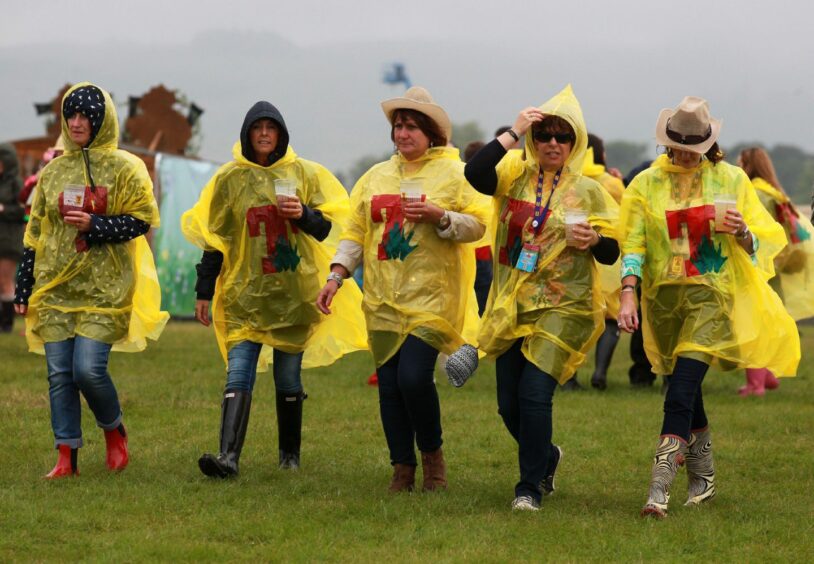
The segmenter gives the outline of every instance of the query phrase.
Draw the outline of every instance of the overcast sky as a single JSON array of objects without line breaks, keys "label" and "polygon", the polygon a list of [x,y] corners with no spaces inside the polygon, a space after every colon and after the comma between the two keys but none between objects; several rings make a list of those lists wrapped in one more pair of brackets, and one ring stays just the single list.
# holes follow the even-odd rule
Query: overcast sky
[{"label": "overcast sky", "polygon": [[539,105],[570,81],[581,101],[589,128],[606,138],[652,143],[655,118],[662,107],[675,106],[685,94],[709,98],[714,116],[724,118],[721,140],[724,145],[745,141],[796,144],[814,153],[814,34],[810,31],[814,7],[801,1],[761,1],[657,2],[652,0],[582,1],[423,1],[351,0],[237,1],[185,0],[93,1],[22,0],[3,3],[0,30],[0,140],[38,136],[44,129],[31,104],[50,100],[64,83],[88,79],[115,93],[119,103],[160,83],[179,89],[205,108],[203,156],[225,161],[246,110],[257,99],[267,99],[280,106],[292,131],[292,142],[300,154],[344,171],[360,155],[385,152],[391,143],[377,102],[400,94],[403,89],[381,83],[382,71],[393,61],[404,62],[414,83],[426,86],[457,123],[476,120],[486,132],[511,121],[524,105]]}]

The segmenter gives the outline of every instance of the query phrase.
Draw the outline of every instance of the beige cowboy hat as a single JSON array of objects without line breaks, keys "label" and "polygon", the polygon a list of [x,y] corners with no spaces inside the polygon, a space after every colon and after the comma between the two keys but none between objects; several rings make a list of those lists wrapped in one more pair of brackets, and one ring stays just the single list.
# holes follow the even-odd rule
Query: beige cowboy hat
[{"label": "beige cowboy hat", "polygon": [[708,102],[701,98],[687,95],[675,109],[664,109],[660,112],[656,126],[656,140],[659,145],[703,154],[707,152],[718,139],[723,120],[716,120],[710,116]]},{"label": "beige cowboy hat", "polygon": [[390,99],[381,102],[381,106],[388,120],[392,124],[392,115],[395,110],[400,109],[408,109],[417,111],[426,115],[438,124],[449,142],[452,136],[452,128],[450,120],[444,109],[433,101],[432,97],[426,89],[420,86],[413,86],[407,90],[403,96]]}]

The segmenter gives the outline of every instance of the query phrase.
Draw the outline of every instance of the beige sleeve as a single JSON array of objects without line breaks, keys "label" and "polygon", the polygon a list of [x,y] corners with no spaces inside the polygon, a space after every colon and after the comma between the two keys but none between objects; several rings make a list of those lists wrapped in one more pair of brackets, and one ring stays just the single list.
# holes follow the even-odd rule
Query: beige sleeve
[{"label": "beige sleeve", "polygon": [[363,248],[361,244],[351,240],[343,239],[338,244],[336,253],[331,262],[331,266],[338,264],[342,266],[352,275],[357,266],[362,262]]},{"label": "beige sleeve", "polygon": [[445,230],[435,229],[440,238],[447,239],[457,242],[471,242],[479,240],[483,235],[485,231],[485,226],[475,217],[471,215],[452,211],[447,211],[450,219],[450,224]]}]

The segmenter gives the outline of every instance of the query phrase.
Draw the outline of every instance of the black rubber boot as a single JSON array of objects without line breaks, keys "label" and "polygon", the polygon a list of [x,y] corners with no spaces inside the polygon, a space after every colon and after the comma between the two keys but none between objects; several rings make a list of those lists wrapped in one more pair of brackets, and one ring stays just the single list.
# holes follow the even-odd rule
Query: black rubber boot
[{"label": "black rubber boot", "polygon": [[293,394],[287,394],[277,391],[276,400],[278,427],[279,465],[280,469],[298,469],[300,465],[300,454],[303,402],[307,396],[303,391]]},{"label": "black rubber boot", "polygon": [[251,406],[251,392],[239,390],[225,390],[222,405],[222,416],[220,434],[220,452],[217,456],[212,454],[204,454],[198,461],[199,467],[204,474],[211,477],[225,478],[235,476],[239,473],[238,464],[247,429]]},{"label": "black rubber boot", "polygon": [[605,390],[607,386],[607,372],[615,349],[619,339],[619,329],[616,321],[605,319],[605,330],[597,342],[595,354],[595,370],[591,379],[591,387],[601,390]]},{"label": "black rubber boot", "polygon": [[13,301],[4,301],[0,301],[0,333],[10,333],[13,329],[15,311]]}]

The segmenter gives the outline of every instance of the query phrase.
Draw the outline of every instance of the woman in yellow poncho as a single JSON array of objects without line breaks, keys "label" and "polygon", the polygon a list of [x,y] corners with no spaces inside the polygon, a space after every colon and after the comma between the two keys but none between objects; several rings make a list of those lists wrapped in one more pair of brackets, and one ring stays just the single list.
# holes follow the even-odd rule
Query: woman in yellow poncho
[{"label": "woman in yellow poncho", "polygon": [[446,147],[452,131],[448,116],[423,87],[412,87],[402,96],[381,103],[391,127],[391,137],[397,152],[392,158],[371,168],[359,180],[351,193],[351,216],[345,227],[330,278],[320,294],[318,305],[327,314],[339,287],[362,260],[364,264],[364,310],[371,349],[377,368],[381,418],[394,472],[389,489],[393,492],[413,490],[417,465],[415,443],[421,452],[424,491],[446,488],[439,399],[433,379],[435,361],[439,352],[450,354],[465,344],[467,322],[476,327],[477,311],[473,289],[475,266],[473,248],[463,243],[476,241],[483,235],[488,216],[488,203],[466,183],[457,149]]},{"label": "woman in yellow poncho", "polygon": [[119,132],[115,107],[107,92],[89,83],[80,83],[67,91],[62,102],[62,134],[66,153],[48,164],[40,174],[24,242],[25,252],[18,275],[15,303],[18,312],[26,315],[27,337],[30,350],[46,354],[52,426],[59,460],[47,479],[77,474],[77,450],[82,444],[80,392],[85,398],[105,436],[108,468],[115,471],[124,469],[128,463],[127,436],[116,389],[107,370],[109,354],[112,350],[137,351],[146,347],[145,338],[157,339],[169,315],[159,311],[160,293],[152,255],[143,235],[159,223],[158,209],[144,162],[117,147]]},{"label": "woman in yellow poncho", "polygon": [[772,260],[785,244],[783,229],[764,210],[743,170],[723,162],[717,143],[721,121],[711,118],[706,100],[687,96],[677,108],[662,110],[656,126],[656,141],[668,149],[651,167],[637,176],[626,189],[622,205],[622,284],[619,319],[620,328],[631,333],[638,325],[634,287],[641,280],[645,349],[656,374],[672,375],[664,404],[664,418],[656,453],[648,499],[641,515],[666,516],[671,482],[685,459],[689,478],[687,505],[697,505],[715,496],[714,471],[708,422],[703,403],[701,384],[710,364],[717,361],[724,370],[736,367],[766,367],[778,374],[794,375],[801,355],[796,326],[766,282],[773,274]]},{"label": "woman in yellow poncho", "polygon": [[[538,108],[529,107],[519,113],[513,127],[488,144],[466,165],[465,176],[481,193],[493,195],[495,212],[494,277],[479,336],[480,348],[496,360],[498,410],[507,428],[519,446],[520,481],[516,484],[513,509],[538,511],[542,496],[554,492],[554,475],[563,451],[552,443],[552,401],[557,384],[568,382],[604,329],[605,305],[595,261],[610,265],[619,257],[614,227],[618,217],[618,205],[598,183],[581,175],[588,134],[579,104],[569,86]],[[522,134],[526,134],[525,151],[506,151]]]},{"label": "woman in yellow poncho", "polygon": [[301,367],[328,365],[348,351],[365,349],[363,319],[357,314],[361,293],[355,287],[346,294],[341,317],[323,324],[314,302],[333,249],[319,241],[325,241],[348,210],[348,195],[336,178],[321,165],[298,157],[289,143],[289,133],[280,110],[268,102],[259,101],[247,112],[233,154],[234,160],[219,169],[201,193],[198,203],[182,217],[182,229],[188,240],[205,250],[198,271],[196,317],[205,327],[209,325],[209,305],[212,298],[216,338],[227,365],[227,381],[223,396],[219,453],[200,456],[199,468],[206,476],[226,478],[236,475],[247,429],[258,363],[264,371],[271,355],[276,393],[280,469],[299,468],[303,403]]},{"label": "woman in yellow poncho", "polygon": [[[814,231],[810,221],[799,213],[784,191],[777,178],[774,167],[767,152],[758,146],[742,150],[737,162],[751,180],[761,202],[773,218],[783,226],[789,244],[774,259],[776,275],[768,281],[770,285],[780,297],[789,313],[796,321],[814,316]],[[779,385],[778,379],[767,368],[746,368],[746,385],[738,389],[741,396],[764,395],[765,389],[776,389]]]}]

